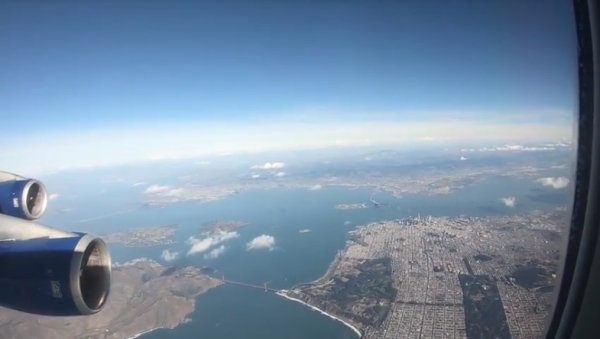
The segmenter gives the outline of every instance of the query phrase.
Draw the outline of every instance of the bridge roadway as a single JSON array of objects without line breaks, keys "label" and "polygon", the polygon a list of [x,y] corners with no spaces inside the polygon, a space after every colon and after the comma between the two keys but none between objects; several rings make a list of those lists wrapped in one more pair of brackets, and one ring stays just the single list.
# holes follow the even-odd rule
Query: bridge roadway
[{"label": "bridge roadway", "polygon": [[242,286],[258,289],[262,290],[266,292],[278,292],[279,290],[272,288],[267,287],[265,283],[263,286],[250,284],[229,280],[222,278],[223,279],[219,279],[224,283],[225,283]]}]

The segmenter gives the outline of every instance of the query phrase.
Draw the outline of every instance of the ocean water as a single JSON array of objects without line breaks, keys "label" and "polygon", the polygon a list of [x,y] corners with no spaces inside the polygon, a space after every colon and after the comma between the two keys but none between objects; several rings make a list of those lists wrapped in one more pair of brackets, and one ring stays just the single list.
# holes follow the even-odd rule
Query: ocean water
[{"label": "ocean water", "polygon": [[[171,245],[142,248],[127,248],[120,246],[111,246],[112,260],[121,262],[140,257],[147,257],[160,261],[160,254],[165,249],[181,252],[183,262],[214,267],[229,279],[259,285],[267,282],[270,287],[284,289],[299,283],[315,280],[325,273],[337,250],[344,247],[346,235],[358,225],[374,221],[420,215],[446,216],[467,215],[475,216],[523,213],[536,209],[549,210],[566,201],[566,195],[557,190],[543,189],[531,179],[490,178],[479,183],[445,196],[406,195],[400,198],[381,192],[375,192],[375,200],[388,203],[389,207],[382,209],[336,210],[333,205],[345,203],[368,203],[373,189],[324,188],[316,191],[301,189],[280,189],[248,191],[219,201],[201,204],[186,202],[153,209],[126,209],[122,207],[140,199],[140,193],[127,187],[117,188],[103,194],[110,197],[115,194],[121,197],[98,204],[93,211],[80,209],[77,213],[50,216],[45,222],[55,225],[68,224],[69,228],[93,232],[107,232],[126,228],[178,223],[179,227],[174,237],[179,242]],[[278,339],[357,338],[356,334],[348,327],[302,305],[268,292],[240,286],[223,285],[198,297],[195,311],[190,316],[192,322],[181,325],[172,330],[161,329],[142,335],[143,339],[191,338],[254,339]],[[206,259],[201,255],[185,256],[190,246],[184,241],[198,232],[199,225],[210,220],[238,220],[251,223],[238,229],[240,237],[224,243],[226,249],[223,255],[215,259]],[[262,234],[273,236],[276,242],[273,250],[247,250],[245,243]],[[515,208],[505,207],[499,200],[504,197],[516,197]],[[298,233],[302,229],[311,229],[310,233]]]}]

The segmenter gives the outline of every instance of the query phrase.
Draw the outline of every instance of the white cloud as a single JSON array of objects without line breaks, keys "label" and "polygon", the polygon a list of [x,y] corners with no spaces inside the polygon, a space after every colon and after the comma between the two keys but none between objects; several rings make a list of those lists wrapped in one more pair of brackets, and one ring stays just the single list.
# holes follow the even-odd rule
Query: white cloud
[{"label": "white cloud", "polygon": [[321,185],[317,184],[308,188],[310,189],[308,190],[316,191],[314,190],[319,190],[323,187]]},{"label": "white cloud", "polygon": [[513,152],[534,151],[551,151],[557,149],[554,147],[543,146],[539,147],[535,146],[527,146],[512,144],[510,145],[499,146],[493,147],[484,147],[479,149],[479,151],[484,152]]},{"label": "white cloud", "polygon": [[[11,171],[26,174],[121,164],[146,161],[156,154],[156,159],[178,159],[263,151],[284,151],[345,146],[382,145],[394,145],[401,146],[450,141],[455,142],[479,144],[486,142],[502,143],[508,145],[536,143],[552,143],[554,148],[557,141],[572,139],[571,125],[516,117],[531,116],[532,112],[481,112],[462,118],[466,114],[461,112],[431,112],[399,111],[387,113],[374,119],[378,112],[351,112],[341,122],[336,112],[313,112],[301,121],[291,120],[287,112],[278,112],[277,117],[257,116],[253,123],[233,123],[226,121],[149,122],[140,124],[113,123],[84,128],[50,129],[45,132],[36,131],[22,136],[22,140],[17,147],[0,149],[0,158],[11,165]],[[435,140],[417,140],[425,136],[435,136]],[[563,116],[569,116],[570,112],[562,112]],[[508,115],[515,119],[505,119]],[[21,154],[30,154],[26,158]]]},{"label": "white cloud", "polygon": [[168,250],[163,250],[161,257],[162,259],[168,262],[170,262],[179,258],[180,253],[178,252],[172,252]]},{"label": "white cloud", "polygon": [[252,174],[251,177],[253,179],[255,179],[260,178],[260,174]]},{"label": "white cloud", "polygon": [[274,175],[277,177],[282,177],[286,175],[286,173],[284,172],[279,172]]},{"label": "white cloud", "polygon": [[284,168],[285,166],[285,164],[281,162],[277,162],[271,163],[268,162],[262,165],[257,165],[250,167],[253,169],[277,169]]},{"label": "white cloud", "polygon": [[225,252],[225,247],[226,246],[222,245],[221,246],[212,250],[208,253],[204,255],[204,258],[207,259],[215,259],[217,258]]},{"label": "white cloud", "polygon": [[551,187],[555,189],[559,189],[567,187],[569,183],[569,179],[565,177],[548,177],[544,178],[541,178],[536,181],[542,184],[542,185]]},{"label": "white cloud", "polygon": [[504,204],[505,206],[513,208],[514,206],[515,208],[516,198],[514,197],[505,197],[507,198],[502,198],[501,200]]},{"label": "white cloud", "polygon": [[263,234],[263,235],[256,237],[246,244],[248,250],[263,249],[267,249],[272,250],[275,244],[275,238],[272,236],[267,235]]},{"label": "white cloud", "polygon": [[348,220],[343,223],[346,225],[350,225],[351,223],[352,222]]},{"label": "white cloud", "polygon": [[198,253],[202,253],[206,251],[212,247],[217,245],[223,242],[239,237],[239,234],[236,232],[228,232],[220,231],[215,234],[202,239],[194,237],[190,237],[187,242],[192,246],[186,255],[190,255]]},{"label": "white cloud", "polygon": [[467,160],[467,158],[463,156],[461,156],[460,159],[462,161]]},{"label": "white cloud", "polygon": [[148,194],[157,193],[163,192],[169,190],[170,187],[168,186],[155,185],[151,185],[143,192]]},{"label": "white cloud", "polygon": [[50,194],[48,198],[50,200],[55,200],[60,197],[60,195],[55,193],[54,194]]},{"label": "white cloud", "polygon": [[146,182],[138,182],[136,183],[135,183],[131,186],[135,187],[147,184]]},{"label": "white cloud", "polygon": [[184,189],[182,188],[179,188],[175,189],[171,189],[164,194],[167,196],[175,197],[182,196],[184,192]]},{"label": "white cloud", "polygon": [[564,142],[555,142],[553,143],[547,143],[532,145],[527,146],[519,144],[507,144],[500,146],[482,147],[477,149],[469,148],[471,149],[463,148],[461,150],[461,152],[473,152],[477,151],[482,152],[530,152],[551,151],[568,148],[570,147],[570,143]]}]

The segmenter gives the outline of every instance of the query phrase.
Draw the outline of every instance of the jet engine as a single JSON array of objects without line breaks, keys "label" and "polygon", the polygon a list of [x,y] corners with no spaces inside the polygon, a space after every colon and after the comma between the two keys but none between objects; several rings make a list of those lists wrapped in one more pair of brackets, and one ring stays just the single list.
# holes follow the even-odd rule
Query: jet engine
[{"label": "jet engine", "polygon": [[48,195],[45,187],[39,180],[24,178],[14,174],[5,172],[0,172],[0,213],[23,219],[32,220],[40,218],[44,213],[46,209],[48,201]]},{"label": "jet engine", "polygon": [[[0,217],[0,306],[34,314],[60,316],[91,315],[103,309],[109,295],[111,283],[111,257],[106,243],[99,237],[89,234],[70,232],[40,224],[29,220],[41,216],[46,208],[47,200],[45,187],[38,181],[27,179],[28,181],[18,180],[0,181],[0,195],[3,200],[7,196],[4,192],[13,192],[21,209],[21,218],[16,217],[5,209],[6,199],[0,203],[2,210]],[[10,199],[9,211],[16,212],[15,204]],[[29,196],[36,196],[35,202],[30,203]]]}]

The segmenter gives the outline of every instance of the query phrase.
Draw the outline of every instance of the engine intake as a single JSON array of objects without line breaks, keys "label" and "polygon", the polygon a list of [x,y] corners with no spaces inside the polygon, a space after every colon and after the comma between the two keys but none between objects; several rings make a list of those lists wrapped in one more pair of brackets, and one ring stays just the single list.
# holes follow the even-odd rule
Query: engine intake
[{"label": "engine intake", "polygon": [[111,283],[111,259],[106,243],[101,239],[92,235],[75,233],[74,236],[58,238],[38,238],[27,240],[18,240],[0,241],[0,306],[34,314],[59,316],[87,315],[97,313],[104,307],[109,295]]},{"label": "engine intake", "polygon": [[34,220],[40,218],[45,212],[48,202],[48,195],[45,186],[38,180],[19,177],[15,175],[15,179],[4,181],[0,181],[0,213],[28,220]]},{"label": "engine intake", "polygon": [[[81,256],[77,250],[72,262],[71,285],[72,290],[74,289],[79,292],[74,294],[76,303],[83,314],[90,314],[95,313],[101,310],[106,302],[109,294],[111,281],[111,260],[108,249],[104,241],[99,238],[95,238],[86,245],[86,242],[80,243],[81,249],[85,248]],[[74,274],[77,267],[77,275]]]}]

